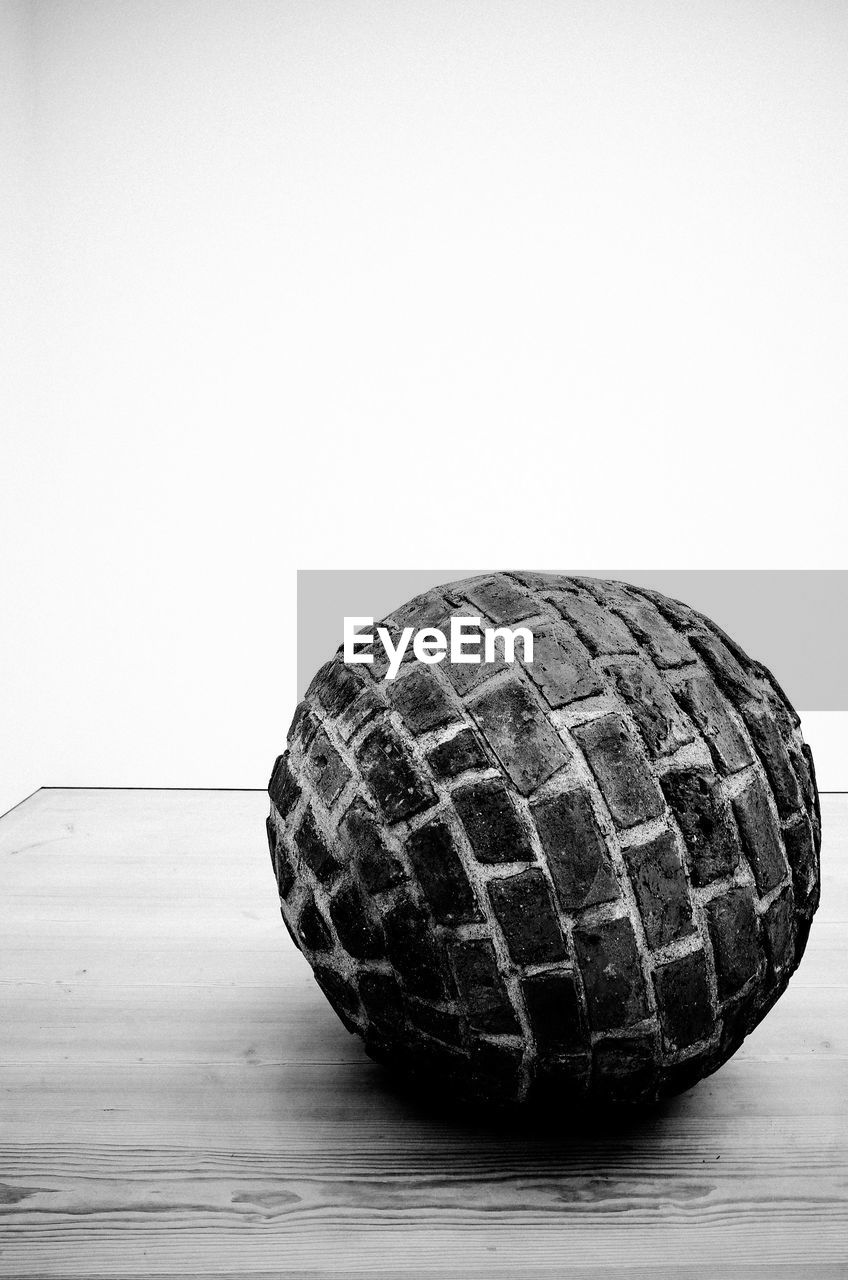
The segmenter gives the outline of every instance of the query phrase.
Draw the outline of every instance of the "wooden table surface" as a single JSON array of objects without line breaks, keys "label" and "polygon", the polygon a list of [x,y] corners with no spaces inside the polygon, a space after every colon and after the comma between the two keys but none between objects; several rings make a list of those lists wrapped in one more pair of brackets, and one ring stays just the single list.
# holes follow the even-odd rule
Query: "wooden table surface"
[{"label": "wooden table surface", "polygon": [[732,1061],[708,1080],[658,1111],[599,1131],[574,1123],[525,1128],[433,1113],[394,1087],[337,1020],[282,926],[265,841],[266,797],[262,793],[42,789],[0,822],[1,900],[0,1276],[452,1276],[803,1277],[848,1277],[848,795],[824,795],[823,901],[804,961],[785,995]]}]

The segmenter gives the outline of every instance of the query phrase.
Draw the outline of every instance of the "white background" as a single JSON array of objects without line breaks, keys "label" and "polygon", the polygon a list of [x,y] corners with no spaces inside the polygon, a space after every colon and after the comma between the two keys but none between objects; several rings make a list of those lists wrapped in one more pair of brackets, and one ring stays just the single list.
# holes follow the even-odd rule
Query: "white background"
[{"label": "white background", "polygon": [[295,702],[295,568],[627,562],[648,567],[844,567],[848,305],[848,7],[841,3],[598,2],[247,3],[38,1],[2,4],[0,59],[3,411],[0,810],[41,784],[263,786]]}]

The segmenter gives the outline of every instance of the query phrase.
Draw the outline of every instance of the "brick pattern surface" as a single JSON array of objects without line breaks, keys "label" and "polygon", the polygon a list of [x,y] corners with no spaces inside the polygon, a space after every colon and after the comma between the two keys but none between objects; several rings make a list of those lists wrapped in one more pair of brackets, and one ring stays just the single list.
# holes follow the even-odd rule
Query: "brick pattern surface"
[{"label": "brick pattern surface", "polygon": [[726,1060],[779,996],[800,961],[818,901],[821,823],[811,754],[801,739],[798,719],[772,675],[706,618],[680,602],[621,583],[515,571],[452,583],[409,602],[382,622],[395,636],[403,626],[446,628],[450,615],[479,615],[483,626],[527,625],[537,639],[534,660],[475,665],[422,664],[406,657],[394,682],[384,681],[385,662],[346,668],[340,652],[314,676],[269,782],[268,841],[284,922],[344,1025],[362,1036],[369,1054],[427,1082],[439,1079],[459,1094],[498,1103],[553,1096],[642,1102],[688,1087]]}]

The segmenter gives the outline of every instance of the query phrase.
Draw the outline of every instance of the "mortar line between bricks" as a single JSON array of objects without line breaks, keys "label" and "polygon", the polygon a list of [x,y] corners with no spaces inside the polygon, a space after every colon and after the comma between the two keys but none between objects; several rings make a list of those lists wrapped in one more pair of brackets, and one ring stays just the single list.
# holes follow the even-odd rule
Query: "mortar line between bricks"
[{"label": "mortar line between bricks", "polygon": [[664,945],[653,950],[652,955],[654,972],[664,965],[703,949],[704,941],[696,923],[690,931]]},{"label": "mortar line between bricks", "polygon": [[[590,724],[618,710],[618,701],[616,696],[606,689],[601,693],[588,696],[570,703],[552,713],[553,722],[559,727],[570,729]],[[593,668],[601,678],[605,679],[605,673],[597,668]]]},{"label": "mortar line between bricks", "polygon": [[739,797],[747,788],[752,778],[761,779],[761,774],[757,767],[757,762],[753,759],[751,763],[736,771],[723,777],[720,784],[724,794],[729,801]]},{"label": "mortar line between bricks", "polygon": [[667,812],[663,812],[661,816],[638,823],[619,832],[619,842],[624,853],[650,843],[662,834],[669,830]]},{"label": "mortar line between bricks", "polygon": [[670,773],[701,769],[713,771],[712,759],[704,741],[697,735],[696,740],[685,744],[669,755],[660,756],[654,761],[657,773],[658,780]]}]

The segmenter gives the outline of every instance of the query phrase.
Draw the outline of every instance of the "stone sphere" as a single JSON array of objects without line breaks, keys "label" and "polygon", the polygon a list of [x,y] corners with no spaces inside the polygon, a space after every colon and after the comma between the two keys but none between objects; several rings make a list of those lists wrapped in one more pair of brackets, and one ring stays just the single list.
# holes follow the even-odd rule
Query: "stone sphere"
[{"label": "stone sphere", "polygon": [[451,617],[479,618],[481,629],[525,627],[533,634],[533,660],[499,640],[488,662],[424,661],[409,647],[393,679],[380,640],[373,641],[371,665],[345,663],[342,649],[317,673],[298,709],[271,778],[268,836],[284,921],[343,1025],[362,1037],[367,1053],[424,1085],[441,1084],[455,1097],[497,1104],[542,1100],[645,1103],[688,1087],[726,1062],[783,991],[802,956],[819,896],[820,814],[811,754],[801,737],[799,720],[773,676],[706,617],[674,599],[621,582],[511,571],[453,582],[415,598],[383,621],[395,642],[405,627],[449,629]]}]

